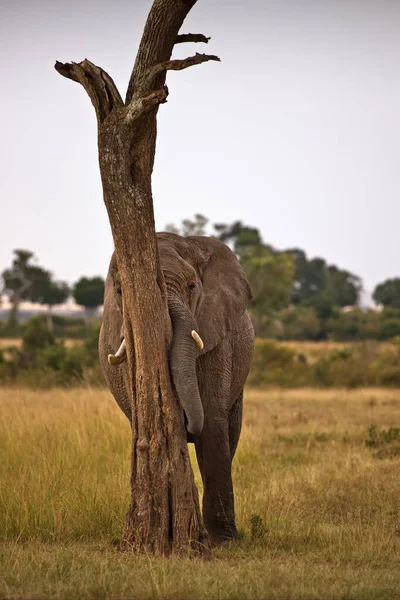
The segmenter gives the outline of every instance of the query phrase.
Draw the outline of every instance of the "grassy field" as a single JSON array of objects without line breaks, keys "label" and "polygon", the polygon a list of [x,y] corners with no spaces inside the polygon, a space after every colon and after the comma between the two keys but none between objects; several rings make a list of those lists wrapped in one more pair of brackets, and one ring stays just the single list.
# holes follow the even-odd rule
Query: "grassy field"
[{"label": "grassy field", "polygon": [[327,391],[303,390],[256,392],[246,391],[243,433],[234,465],[237,520],[243,539],[234,546],[216,550],[213,561],[165,559],[117,553],[112,542],[120,536],[127,506],[130,447],[129,426],[108,392],[83,389],[40,392],[0,389],[0,598],[137,599],[298,599],[392,599],[400,597],[400,429],[400,390]]},{"label": "grassy field", "polygon": [[[282,346],[289,348],[294,351],[305,356],[309,364],[313,364],[326,355],[335,350],[341,350],[354,347],[357,344],[353,342],[341,342],[323,341],[319,342],[313,341],[278,341],[277,343]],[[381,341],[379,346],[383,347],[387,344]]]},{"label": "grassy field", "polygon": [[[0,349],[13,348],[21,348],[22,344],[22,338],[0,338]],[[82,344],[84,340],[76,339],[69,338],[64,341],[65,345],[69,348],[77,346]]]}]

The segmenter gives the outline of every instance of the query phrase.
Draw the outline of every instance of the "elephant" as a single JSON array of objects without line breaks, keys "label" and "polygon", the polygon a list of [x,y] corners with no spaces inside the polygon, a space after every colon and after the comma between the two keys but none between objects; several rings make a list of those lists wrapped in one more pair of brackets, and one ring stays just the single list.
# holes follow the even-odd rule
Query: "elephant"
[{"label": "elephant", "polygon": [[[254,330],[247,308],[252,296],[250,286],[235,255],[227,245],[215,238],[204,236],[183,237],[174,233],[162,232],[156,234],[161,266],[166,284],[168,311],[172,326],[172,339],[169,350],[169,366],[173,385],[184,412],[188,441],[194,444],[203,483],[203,519],[212,542],[217,544],[236,539],[238,534],[235,522],[233,489],[231,467],[240,436],[242,422],[243,388],[252,363],[254,348]],[[101,366],[108,386],[122,411],[131,420],[131,405],[127,386],[128,378],[125,343],[123,336],[123,320],[121,287],[115,253],[111,259],[105,286],[103,318],[99,339],[99,353]]]}]

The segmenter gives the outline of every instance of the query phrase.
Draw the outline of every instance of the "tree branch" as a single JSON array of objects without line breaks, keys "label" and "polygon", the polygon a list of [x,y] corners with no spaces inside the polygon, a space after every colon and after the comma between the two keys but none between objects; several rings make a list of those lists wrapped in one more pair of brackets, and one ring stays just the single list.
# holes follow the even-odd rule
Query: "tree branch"
[{"label": "tree branch", "polygon": [[220,62],[220,58],[214,55],[209,55],[196,53],[195,55],[184,59],[176,59],[159,63],[150,68],[144,75],[142,82],[139,83],[137,87],[137,93],[141,96],[148,93],[151,90],[159,76],[169,70],[179,71],[208,61],[216,61]]},{"label": "tree branch", "polygon": [[186,43],[186,42],[203,43],[208,43],[208,41],[212,38],[206,36],[202,34],[195,34],[190,33],[186,34],[181,34],[177,35],[175,42],[175,44]]},{"label": "tree branch", "polygon": [[[126,105],[131,101],[136,90],[136,86],[142,79],[145,72],[154,65],[169,60],[171,56],[177,37],[179,31],[188,13],[195,4],[197,0],[154,0],[153,4],[147,19],[126,94]],[[155,83],[155,89],[161,89],[165,82],[165,70],[160,76],[160,80]],[[147,93],[153,90],[147,90]]]},{"label": "tree branch", "polygon": [[88,94],[96,111],[98,122],[100,125],[114,108],[123,106],[123,102],[118,90],[113,80],[102,68],[98,67],[86,59],[79,63],[62,63],[56,60],[55,69],[63,76],[81,84]]},{"label": "tree branch", "polygon": [[168,89],[166,85],[161,89],[152,92],[147,96],[138,99],[134,98],[127,107],[126,120],[127,123],[130,123],[140,117],[143,113],[147,111],[154,106],[158,105],[167,101],[168,93]]}]

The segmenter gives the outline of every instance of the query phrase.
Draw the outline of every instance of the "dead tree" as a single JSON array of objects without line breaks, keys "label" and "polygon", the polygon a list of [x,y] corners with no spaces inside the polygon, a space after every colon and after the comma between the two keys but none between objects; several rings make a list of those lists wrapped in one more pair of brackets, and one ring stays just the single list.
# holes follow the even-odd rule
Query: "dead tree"
[{"label": "dead tree", "polygon": [[132,392],[133,412],[132,432],[133,436],[131,481],[132,500],[127,515],[122,546],[153,553],[187,553],[189,547],[200,553],[208,552],[208,538],[202,519],[187,448],[183,413],[171,386],[167,353],[171,332],[167,309],[165,285],[160,265],[155,234],[151,181],[156,141],[156,118],[159,105],[167,101],[168,91],[165,82],[167,70],[180,70],[212,60],[219,60],[216,56],[197,54],[183,60],[170,60],[174,44],[185,42],[207,42],[208,38],[199,34],[178,35],[183,21],[197,0],[154,0],[146,23],[124,102],[111,77],[102,69],[86,59],[79,63],[56,63],[55,68],[60,74],[81,84],[89,95],[96,112],[98,127],[98,151],[104,199],[112,230],[123,295],[124,327]]}]

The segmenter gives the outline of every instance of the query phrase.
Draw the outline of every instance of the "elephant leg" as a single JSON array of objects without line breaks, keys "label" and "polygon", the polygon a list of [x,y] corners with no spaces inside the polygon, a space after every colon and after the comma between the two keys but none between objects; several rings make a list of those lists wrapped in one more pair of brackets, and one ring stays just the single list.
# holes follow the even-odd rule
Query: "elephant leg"
[{"label": "elephant leg", "polygon": [[205,424],[202,434],[195,444],[197,458],[203,481],[203,516],[205,525],[213,543],[217,544],[229,540],[236,539],[238,534],[235,523],[234,506],[234,497],[231,470],[231,457],[229,439],[229,422],[225,419],[219,423]]},{"label": "elephant leg", "polygon": [[196,454],[203,482],[203,516],[206,527],[213,543],[219,543],[237,538],[234,509],[234,498],[231,469],[232,461],[230,442],[229,412],[232,406],[230,399],[232,375],[232,345],[229,339],[225,338],[223,342],[212,351],[199,357],[197,364],[197,375],[200,394],[204,410],[204,426],[201,434],[195,441]]},{"label": "elephant leg", "polygon": [[229,412],[229,442],[230,448],[231,460],[233,460],[236,451],[240,436],[242,423],[243,401],[243,389],[239,395]]}]

